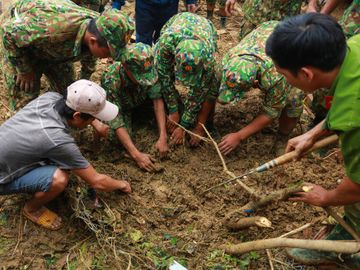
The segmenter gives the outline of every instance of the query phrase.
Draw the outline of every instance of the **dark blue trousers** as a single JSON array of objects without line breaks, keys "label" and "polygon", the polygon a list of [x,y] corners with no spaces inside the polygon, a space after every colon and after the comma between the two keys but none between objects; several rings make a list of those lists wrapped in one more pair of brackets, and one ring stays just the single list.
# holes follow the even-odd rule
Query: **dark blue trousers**
[{"label": "dark blue trousers", "polygon": [[136,12],[136,42],[141,42],[152,46],[152,44],[156,42],[159,37],[162,26],[174,15],[178,13],[178,0],[136,0],[135,10]]}]

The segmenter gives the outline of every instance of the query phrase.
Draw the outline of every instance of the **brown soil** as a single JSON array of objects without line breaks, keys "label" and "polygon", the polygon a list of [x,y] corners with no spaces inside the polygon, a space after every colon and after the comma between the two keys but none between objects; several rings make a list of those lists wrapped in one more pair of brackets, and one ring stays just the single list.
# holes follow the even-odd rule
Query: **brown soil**
[{"label": "brown soil", "polygon": [[[118,145],[107,142],[94,143],[91,129],[74,133],[83,153],[98,171],[128,180],[132,184],[133,194],[126,196],[116,193],[99,193],[103,207],[94,209],[83,184],[74,179],[66,194],[55,200],[49,207],[62,214],[66,225],[58,232],[45,231],[22,217],[20,210],[28,195],[0,196],[0,266],[6,269],[127,269],[129,257],[122,252],[128,252],[131,257],[131,269],[166,269],[173,258],[190,269],[270,269],[266,252],[252,253],[238,257],[228,256],[216,248],[221,244],[275,237],[321,217],[327,218],[322,209],[300,203],[278,202],[260,210],[256,214],[269,218],[274,226],[264,229],[253,228],[239,232],[230,232],[221,223],[227,213],[248,203],[249,195],[237,184],[230,184],[203,194],[203,191],[229,178],[224,172],[218,155],[211,144],[204,144],[194,150],[186,146],[173,147],[167,158],[158,162],[164,170],[158,173],[146,173],[137,168],[136,164],[126,157]],[[327,188],[333,188],[344,175],[342,162],[334,156],[323,158],[316,154],[312,154],[298,162],[285,165],[265,173],[249,176],[244,182],[262,195],[303,181],[320,184]],[[240,147],[225,159],[230,170],[237,175],[275,157],[272,150],[276,137],[276,124],[242,143]],[[240,129],[255,117],[261,104],[260,91],[252,90],[239,104],[217,107],[215,123],[221,135]],[[151,121],[137,128],[135,136],[136,145],[142,151],[156,155],[153,146],[157,138],[156,128]],[[220,57],[237,43],[236,18],[230,18],[227,32],[220,35]],[[275,269],[313,269],[298,265],[287,259],[283,250],[272,250],[275,260]],[[3,84],[0,80],[0,123],[9,117]],[[292,135],[301,134],[308,122],[305,115]],[[320,227],[318,223],[305,233],[310,238]],[[107,62],[103,60],[99,70],[92,79],[99,81],[100,72]],[[204,15],[206,7],[203,3],[200,14]],[[216,16],[215,25],[220,25]],[[295,237],[303,238],[302,233]],[[133,4],[126,8],[132,10]]]}]

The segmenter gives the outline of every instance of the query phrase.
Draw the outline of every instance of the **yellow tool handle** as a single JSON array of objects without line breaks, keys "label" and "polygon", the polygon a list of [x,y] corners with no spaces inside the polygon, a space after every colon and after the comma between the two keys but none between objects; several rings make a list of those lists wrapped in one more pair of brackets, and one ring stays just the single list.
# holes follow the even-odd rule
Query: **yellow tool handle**
[{"label": "yellow tool handle", "polygon": [[[284,164],[295,159],[297,155],[296,151],[292,151],[276,158],[266,163],[261,165],[254,170],[257,172],[262,172],[279,165]],[[332,135],[316,142],[305,154],[309,153],[315,150],[319,149],[332,143],[334,143],[338,140],[338,136],[336,135]]]}]

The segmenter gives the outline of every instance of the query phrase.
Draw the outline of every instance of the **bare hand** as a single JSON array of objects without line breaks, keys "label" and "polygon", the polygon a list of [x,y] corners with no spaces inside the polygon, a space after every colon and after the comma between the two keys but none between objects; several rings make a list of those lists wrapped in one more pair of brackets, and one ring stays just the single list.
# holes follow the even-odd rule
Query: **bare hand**
[{"label": "bare hand", "polygon": [[155,147],[158,151],[160,155],[160,158],[163,158],[168,153],[169,149],[167,142],[167,138],[159,138],[155,145]]},{"label": "bare hand", "polygon": [[118,189],[125,193],[131,193],[132,189],[131,191],[131,187],[130,185],[127,181],[121,180],[119,181],[121,184],[123,186]]},{"label": "bare hand", "polygon": [[171,141],[170,142],[171,144],[175,144],[178,145],[183,143],[185,133],[184,132],[180,127],[177,127],[172,134],[170,138]]},{"label": "bare hand", "polygon": [[187,11],[193,13],[195,13],[197,9],[196,5],[194,4],[188,4],[187,7]]},{"label": "bare hand", "polygon": [[143,153],[139,152],[139,154],[134,158],[137,164],[140,168],[144,169],[149,172],[156,170],[156,168],[154,164],[155,160],[148,154]]},{"label": "bare hand", "polygon": [[308,132],[306,133],[291,139],[288,141],[285,152],[287,153],[292,151],[296,151],[297,157],[298,158],[299,158],[308,150],[312,147],[315,142],[313,139],[313,136]]},{"label": "bare hand", "polygon": [[180,116],[178,112],[176,112],[171,114],[167,117],[169,118],[166,123],[166,127],[169,133],[173,133],[176,128],[177,128],[176,124],[173,123],[179,123],[180,117]]},{"label": "bare hand", "polygon": [[238,146],[242,140],[238,134],[239,133],[230,133],[223,137],[221,141],[218,146],[219,146],[219,150],[225,155],[227,155],[228,154]]},{"label": "bare hand", "polygon": [[321,206],[326,206],[325,204],[328,191],[326,190],[322,187],[318,185],[310,184],[306,184],[306,186],[311,187],[312,187],[310,191],[306,192],[302,192],[294,193],[294,197],[290,197],[289,200],[292,201],[299,201],[307,203],[313,205],[323,207]]},{"label": "bare hand", "polygon": [[225,12],[227,16],[230,16],[234,14],[232,13],[236,10],[235,9],[236,0],[227,0],[225,6]]},{"label": "bare hand", "polygon": [[26,92],[31,91],[33,90],[34,86],[35,77],[35,73],[34,72],[31,72],[27,73],[17,74],[16,83],[16,85],[18,85],[20,89],[21,90]]},{"label": "bare hand", "polygon": [[[191,135],[190,140],[189,142],[191,146],[195,147],[196,146],[200,143],[201,139],[200,138],[193,135]],[[204,130],[201,126],[197,126],[192,132],[200,136],[204,136],[205,135],[205,131]]]},{"label": "bare hand", "polygon": [[109,125],[106,124],[96,119],[91,123],[91,124],[94,128],[98,136],[105,138],[107,138],[110,129]]}]

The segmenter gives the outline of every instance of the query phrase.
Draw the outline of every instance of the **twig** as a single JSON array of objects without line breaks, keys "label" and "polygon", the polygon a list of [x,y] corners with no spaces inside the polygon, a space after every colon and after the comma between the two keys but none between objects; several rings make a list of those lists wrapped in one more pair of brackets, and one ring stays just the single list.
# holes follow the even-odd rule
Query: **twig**
[{"label": "twig", "polygon": [[22,226],[22,213],[20,210],[20,216],[18,228],[18,237],[16,245],[13,251],[13,253],[14,255],[16,251],[20,242],[22,239],[22,228],[21,230]]},{"label": "twig", "polygon": [[335,150],[323,158],[323,160],[327,159],[335,154],[339,153],[341,150],[339,149],[337,149]]},{"label": "twig", "polygon": [[174,121],[169,118],[168,117],[168,121],[172,122],[174,124],[178,127],[185,131],[185,132],[190,134],[191,135],[196,137],[206,142],[211,142],[211,140],[209,140],[209,139],[199,135],[185,128],[181,125]]},{"label": "twig", "polygon": [[[228,170],[227,166],[223,157],[219,149],[217,144],[214,140],[211,135],[206,128],[202,123],[200,123],[210,140],[213,144],[217,152],[219,157],[221,160],[224,172],[226,173],[233,178],[234,177],[236,177],[234,173]],[[251,195],[257,198],[261,197],[252,189],[246,185],[246,184],[239,180],[237,180],[237,183],[245,190]]]},{"label": "twig", "polygon": [[270,267],[271,270],[274,270],[274,266],[272,261],[273,259],[273,257],[270,250],[268,249],[266,249],[266,252],[267,254]]},{"label": "twig", "polygon": [[10,115],[13,115],[14,111],[12,110],[6,105],[1,101],[0,100],[0,105],[7,109],[9,111]]},{"label": "twig", "polygon": [[313,224],[312,223],[308,223],[298,228],[284,234],[278,237],[280,238],[284,238],[288,236],[290,236],[299,232],[300,232],[309,227]]}]

